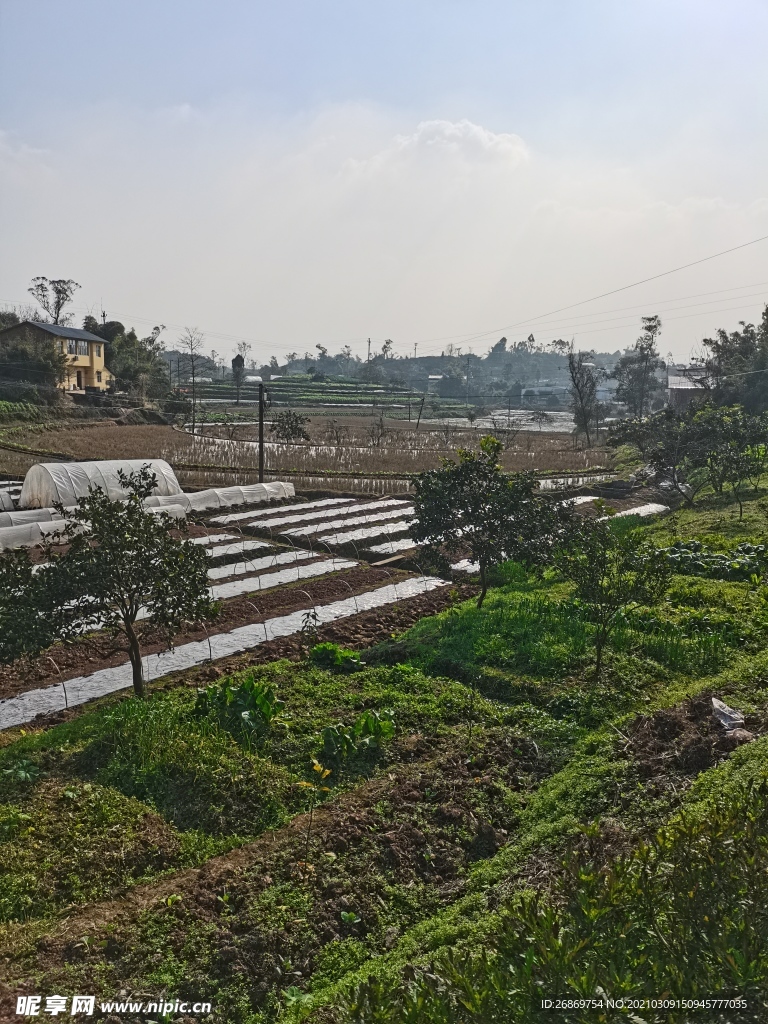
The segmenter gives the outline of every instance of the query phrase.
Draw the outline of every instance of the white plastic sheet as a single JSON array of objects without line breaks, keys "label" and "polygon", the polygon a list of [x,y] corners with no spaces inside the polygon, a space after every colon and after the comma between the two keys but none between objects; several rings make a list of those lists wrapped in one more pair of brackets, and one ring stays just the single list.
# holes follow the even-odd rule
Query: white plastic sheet
[{"label": "white plastic sheet", "polygon": [[[393,511],[383,512],[346,519],[339,519],[312,525],[293,528],[289,530],[281,531],[287,536],[304,537],[323,533],[324,531],[335,530],[366,524],[373,525],[383,521],[402,518],[404,519],[412,517],[414,510],[413,506],[404,506]],[[381,533],[387,533],[382,528]],[[402,525],[407,526],[407,522]]]},{"label": "white plastic sheet", "polygon": [[78,498],[86,496],[90,488],[101,487],[114,501],[125,497],[125,489],[120,485],[119,473],[121,469],[127,476],[147,465],[157,478],[154,494],[167,495],[181,494],[182,490],[171,467],[166,461],[157,459],[136,459],[132,460],[108,460],[89,462],[40,463],[32,466],[25,476],[20,498],[20,508],[46,508],[58,502],[66,506],[74,505]]},{"label": "white plastic sheet", "polygon": [[[381,501],[373,501],[360,504],[353,504],[341,510],[334,508],[304,513],[299,506],[298,510],[289,506],[285,511],[293,514],[276,517],[263,518],[259,517],[252,520],[248,525],[257,528],[270,528],[291,524],[313,521],[331,517],[343,511],[345,515],[359,512],[376,513],[383,508],[408,506],[408,502],[401,499],[390,499]],[[414,511],[411,506],[410,511]]]},{"label": "white plastic sheet", "polygon": [[[255,510],[240,512],[212,518],[209,522],[219,525],[224,525],[249,519],[301,509],[301,510],[323,506],[351,504],[354,499],[323,499],[319,500],[290,506],[285,506],[271,510]],[[287,484],[284,486],[292,488],[294,485]],[[285,497],[293,496],[292,492]]]},{"label": "white plastic sheet", "polygon": [[[147,656],[144,660],[145,679],[151,681],[173,672],[188,669],[205,662],[240,653],[271,639],[295,634],[301,630],[306,608],[290,614],[236,628],[230,632],[211,636],[210,641],[204,640],[178,646],[172,651]],[[30,691],[0,702],[0,728],[8,728],[31,721],[36,715],[50,713],[71,707],[132,686],[131,664],[124,664],[100,670],[88,676],[71,679],[63,683]],[[444,581],[431,577],[415,577],[359,595],[316,607],[318,624],[324,624],[367,610],[387,605],[446,585]]]},{"label": "white plastic sheet", "polygon": [[0,512],[0,528],[19,526],[34,522],[49,522],[53,520],[61,520],[62,516],[53,508],[37,508],[27,510],[4,512]]},{"label": "white plastic sheet", "polygon": [[369,550],[366,541],[384,536],[394,537],[407,533],[409,526],[408,520],[394,523],[386,523],[380,526],[374,526],[348,531],[335,533],[316,537],[313,542],[322,545],[333,547],[349,543],[363,542],[361,546],[366,550]]},{"label": "white plastic sheet", "polygon": [[[230,507],[234,505],[254,504],[267,501],[293,497],[295,492],[292,484],[276,481],[263,484],[258,484],[241,487],[213,488],[198,492],[186,493],[174,496],[152,495],[146,501],[147,507],[160,506],[177,501],[189,511],[204,511]],[[255,510],[244,514],[246,517],[263,513]]]}]

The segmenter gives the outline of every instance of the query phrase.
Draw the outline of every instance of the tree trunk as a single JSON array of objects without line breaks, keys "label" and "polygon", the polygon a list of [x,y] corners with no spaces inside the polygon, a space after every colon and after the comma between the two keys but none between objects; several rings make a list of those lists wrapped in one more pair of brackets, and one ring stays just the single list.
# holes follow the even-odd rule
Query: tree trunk
[{"label": "tree trunk", "polygon": [[145,689],[141,651],[132,623],[126,624],[126,634],[128,639],[129,649],[129,656],[132,667],[133,677],[133,686],[135,695],[140,698],[144,698],[145,694]]},{"label": "tree trunk", "polygon": [[481,592],[478,598],[477,609],[481,608],[487,592],[487,572],[485,564],[481,561],[480,566]]},{"label": "tree trunk", "polygon": [[599,682],[601,677],[603,651],[606,639],[606,631],[605,627],[601,625],[597,634],[596,643],[595,680]]}]

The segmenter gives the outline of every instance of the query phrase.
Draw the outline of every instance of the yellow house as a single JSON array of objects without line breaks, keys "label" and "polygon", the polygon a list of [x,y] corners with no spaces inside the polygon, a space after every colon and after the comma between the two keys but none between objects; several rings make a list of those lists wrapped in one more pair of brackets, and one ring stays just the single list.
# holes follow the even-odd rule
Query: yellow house
[{"label": "yellow house", "polygon": [[60,387],[68,392],[83,393],[88,389],[107,390],[113,379],[112,374],[105,368],[105,341],[98,336],[85,330],[60,325],[28,321],[24,321],[0,332],[0,340],[9,342],[25,339],[33,341],[54,341],[67,358],[65,375]]}]

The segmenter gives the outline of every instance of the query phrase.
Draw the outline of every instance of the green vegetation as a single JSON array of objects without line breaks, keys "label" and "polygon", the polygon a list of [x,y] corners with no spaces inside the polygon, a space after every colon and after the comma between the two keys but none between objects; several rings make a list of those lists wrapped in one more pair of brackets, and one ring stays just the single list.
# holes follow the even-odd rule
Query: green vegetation
[{"label": "green vegetation", "polygon": [[0,401],[0,422],[4,423],[19,422],[43,422],[48,418],[45,410],[39,406],[26,401]]},{"label": "green vegetation", "polygon": [[[226,1024],[351,1021],[367,1024],[519,1024],[552,1018],[540,1010],[543,993],[576,999],[603,996],[744,997],[750,1010],[731,1019],[760,1021],[768,1008],[768,612],[761,566],[765,519],[760,495],[739,506],[716,494],[657,523],[611,530],[636,572],[638,552],[662,564],[664,586],[634,587],[616,607],[599,677],[591,670],[600,622],[589,596],[553,566],[535,577],[509,562],[492,571],[484,605],[466,600],[368,652],[354,654],[335,644],[314,644],[301,664],[279,661],[212,682],[201,692],[178,686],[139,700],[114,698],[48,730],[6,734],[0,754],[0,954],[11,982],[29,979],[48,991],[166,991],[181,998],[204,990]],[[712,717],[712,694],[745,712],[753,742],[730,739]],[[573,1008],[557,1016],[570,1024],[630,1019],[626,1014]],[[659,1008],[635,1011],[646,1024],[684,1024],[686,1012]],[[719,568],[740,543],[745,566],[726,580]],[[130,888],[135,899],[91,909],[93,901],[117,898]],[[701,560],[694,572],[669,550]]]}]

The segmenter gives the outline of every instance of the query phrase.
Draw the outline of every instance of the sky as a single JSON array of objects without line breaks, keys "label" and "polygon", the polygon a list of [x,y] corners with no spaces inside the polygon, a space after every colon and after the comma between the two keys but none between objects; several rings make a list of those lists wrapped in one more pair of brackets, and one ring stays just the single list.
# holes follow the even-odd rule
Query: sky
[{"label": "sky", "polygon": [[[496,340],[575,338],[576,348],[615,352],[635,342],[643,315],[661,315],[660,352],[680,360],[701,353],[701,339],[759,317],[768,296],[768,240],[744,246],[768,233],[768,63],[764,58],[768,19],[767,0],[387,0],[272,0],[0,0],[0,305],[25,303],[32,276],[76,279],[75,316],[102,311],[143,333],[162,322],[170,349],[186,326],[204,331],[206,352],[230,360],[239,340],[249,341],[255,360],[347,344],[359,355],[391,338],[397,355],[440,354],[449,345],[483,355]],[[736,251],[602,298],[593,298],[738,246]]]}]

